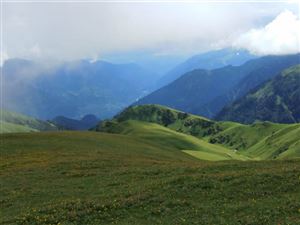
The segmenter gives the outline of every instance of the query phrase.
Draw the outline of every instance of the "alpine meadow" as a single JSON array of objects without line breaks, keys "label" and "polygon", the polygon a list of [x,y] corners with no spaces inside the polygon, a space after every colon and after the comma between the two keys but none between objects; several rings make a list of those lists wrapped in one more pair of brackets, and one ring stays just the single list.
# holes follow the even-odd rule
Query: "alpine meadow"
[{"label": "alpine meadow", "polygon": [[106,0],[84,1],[0,0],[1,37],[0,84],[0,225],[103,225],[109,224],[128,225],[300,225],[300,5],[298,1],[201,1],[145,1],[112,1]]}]

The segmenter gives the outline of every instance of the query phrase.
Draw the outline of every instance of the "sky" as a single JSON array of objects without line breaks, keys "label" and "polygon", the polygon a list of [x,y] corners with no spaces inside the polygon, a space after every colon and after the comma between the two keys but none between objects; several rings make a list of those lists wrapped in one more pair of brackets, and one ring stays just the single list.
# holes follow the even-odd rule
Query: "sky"
[{"label": "sky", "polygon": [[300,52],[300,38],[299,2],[295,1],[262,3],[242,3],[216,2],[212,3],[191,1],[186,3],[177,1],[169,2],[93,2],[44,2],[32,1],[23,3],[21,0],[17,2],[4,1],[1,16],[2,32],[2,38],[1,54],[3,60],[11,58],[22,58],[38,60],[74,60],[86,58],[94,60],[104,58],[108,55],[119,54],[126,52],[145,52],[155,57],[186,56],[226,47],[244,48],[257,55],[278,54],[286,54]]}]

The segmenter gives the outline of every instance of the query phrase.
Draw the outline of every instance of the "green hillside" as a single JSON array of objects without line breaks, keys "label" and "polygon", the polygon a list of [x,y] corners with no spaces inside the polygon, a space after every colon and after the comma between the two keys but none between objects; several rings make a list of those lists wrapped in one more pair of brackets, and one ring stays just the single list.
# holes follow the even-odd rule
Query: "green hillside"
[{"label": "green hillside", "polygon": [[285,70],[277,76],[257,88],[242,98],[222,110],[216,118],[220,120],[228,120],[246,123],[251,123],[256,120],[277,122],[282,123],[295,123],[300,122],[300,65],[298,65]]},{"label": "green hillside", "polygon": [[194,136],[200,137],[204,137],[213,134],[218,133],[221,128],[218,123],[199,116],[195,116],[184,112],[179,111],[166,107],[158,105],[144,105],[140,106],[133,106],[126,109],[118,115],[112,120],[105,121],[96,126],[95,131],[105,131],[111,127],[118,125],[121,122],[128,120],[135,120],[156,123],[182,133],[190,134]]},{"label": "green hillside", "polygon": [[56,126],[51,123],[33,118],[22,114],[8,111],[4,110],[1,109],[0,114],[1,112],[0,125],[0,133],[6,133],[21,132],[42,131],[50,131],[59,130]]},{"label": "green hillside", "polygon": [[[30,225],[59,224],[89,225],[100,224],[143,224],[147,225],[160,224],[168,225],[179,224],[197,224],[246,225],[300,224],[299,216],[300,202],[300,187],[299,183],[300,165],[299,160],[288,160],[253,162],[228,161],[216,162],[201,161],[177,149],[200,147],[198,139],[178,133],[160,125],[133,121],[123,121],[122,134],[114,134],[94,132],[42,132],[1,135],[0,182],[1,195],[0,224],[15,224]],[[161,142],[154,142],[156,133],[163,132]],[[179,144],[171,141],[173,135],[180,140]],[[166,143],[162,140],[169,136]]]},{"label": "green hillside", "polygon": [[[144,105],[142,106],[133,106],[123,111],[112,120],[104,121],[95,128],[96,131],[124,134],[138,136],[146,136],[153,142],[163,142],[168,139],[164,138],[167,135],[176,141],[184,139],[194,144],[192,148],[185,149],[185,146],[180,146],[179,150],[189,150],[185,152],[198,158],[206,160],[247,159],[264,159],[287,158],[300,157],[300,144],[299,140],[300,134],[300,124],[278,124],[267,122],[258,122],[251,125],[247,125],[231,122],[218,122],[185,113],[165,107],[156,105]],[[141,123],[141,121],[150,123]],[[170,145],[170,143],[161,143],[166,144]],[[148,137],[156,137],[152,139]],[[169,135],[171,132],[173,136]],[[199,142],[194,141],[199,140]]]},{"label": "green hillside", "polygon": [[212,136],[209,140],[210,143],[217,143],[229,148],[238,150],[242,154],[249,157],[256,159],[266,159],[285,158],[289,158],[300,157],[300,144],[299,140],[300,134],[300,124],[276,124],[268,122],[259,122],[251,125],[245,125],[237,124],[217,134]]},{"label": "green hillside", "polygon": [[104,126],[105,132],[113,133],[122,134],[128,135],[140,138],[142,140],[159,148],[163,146],[167,146],[173,149],[181,150],[188,154],[190,154],[195,157],[204,160],[218,161],[219,160],[245,160],[248,158],[236,153],[232,150],[218,145],[211,144],[205,141],[200,139],[193,136],[178,132],[163,126],[153,123],[146,122],[134,120],[127,120],[123,122],[116,123],[112,126],[108,124]]},{"label": "green hillside", "polygon": [[8,133],[25,132],[35,132],[39,130],[35,129],[22,125],[14,124],[15,123],[10,123],[3,121],[0,120],[0,133]]}]

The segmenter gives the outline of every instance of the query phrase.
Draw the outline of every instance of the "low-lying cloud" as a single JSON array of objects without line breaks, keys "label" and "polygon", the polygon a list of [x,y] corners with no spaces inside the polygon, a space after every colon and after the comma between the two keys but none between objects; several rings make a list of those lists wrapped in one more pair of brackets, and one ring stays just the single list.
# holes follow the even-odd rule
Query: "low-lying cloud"
[{"label": "low-lying cloud", "polygon": [[93,2],[88,3],[80,2],[75,3],[60,2],[55,3],[45,2],[3,3],[3,44],[2,49],[3,59],[12,58],[22,58],[40,60],[73,60],[85,58],[99,59],[108,54],[123,52],[145,50],[158,55],[162,54],[188,56],[194,54],[225,47],[230,47],[233,43],[238,47],[244,47],[257,54],[279,54],[295,52],[299,41],[299,34],[297,30],[299,19],[295,14],[298,10],[298,4],[285,2],[271,3],[178,3],[174,2],[164,3],[137,3],[123,2],[125,3]]},{"label": "low-lying cloud", "polygon": [[243,48],[247,49],[251,52],[258,55],[264,55],[273,54],[277,55],[286,54],[291,54],[295,53],[300,52],[300,21],[299,16],[295,15],[290,11],[286,10],[281,13],[272,21],[265,26],[261,28],[251,30],[241,35],[234,44],[234,46]]}]

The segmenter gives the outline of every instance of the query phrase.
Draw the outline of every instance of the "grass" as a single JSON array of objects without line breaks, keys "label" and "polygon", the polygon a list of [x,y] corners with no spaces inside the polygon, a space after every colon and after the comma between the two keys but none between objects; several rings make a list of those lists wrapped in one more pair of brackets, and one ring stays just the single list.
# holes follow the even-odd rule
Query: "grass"
[{"label": "grass", "polygon": [[[275,124],[266,122],[247,125],[229,122],[216,122],[161,107],[156,109],[153,105],[145,108],[133,107],[133,119],[130,111],[124,112],[121,117],[104,123],[95,129],[103,132],[40,132],[1,134],[0,184],[0,224],[26,224],[30,225],[51,224],[147,224],[190,224],[222,224],[230,225],[285,224],[300,225],[300,171],[299,144],[300,124]],[[147,111],[139,118],[139,109]]]},{"label": "grass", "polygon": [[[162,133],[171,133],[180,139],[185,135],[184,139],[195,144],[192,148],[185,148],[181,145],[181,150],[187,150],[186,153],[190,153],[195,157],[206,160],[220,160],[237,159],[242,160],[253,159],[258,160],[271,159],[300,158],[300,144],[299,140],[300,134],[300,124],[279,124],[268,122],[257,122],[250,125],[246,125],[232,122],[219,122],[188,114],[162,106],[156,105],[143,105],[141,106],[134,106],[125,110],[110,121],[105,121],[94,129],[97,131],[138,135],[146,132],[148,134],[155,134],[158,142],[163,141],[161,137]],[[136,121],[136,125],[127,122],[132,120]],[[141,122],[149,122],[145,125],[141,126]],[[156,129],[149,123],[156,124]],[[158,132],[158,124],[160,128],[162,132]],[[197,150],[202,152],[195,152],[190,150]]]},{"label": "grass", "polygon": [[1,110],[0,127],[0,133],[4,133],[23,132],[39,131],[43,131],[50,130],[48,131],[58,130],[58,128],[54,125],[48,122],[36,119],[19,113],[11,112],[6,110],[0,109]]},{"label": "grass", "polygon": [[27,132],[34,132],[38,131],[38,130],[25,126],[16,124],[3,121],[0,121],[0,133],[10,133]]},{"label": "grass", "polygon": [[200,159],[211,161],[217,161],[233,159],[228,155],[223,155],[215,154],[211,152],[195,150],[184,150],[182,151],[190,155]]},{"label": "grass", "polygon": [[300,124],[278,124],[267,122],[260,122],[250,125],[243,125],[241,124],[235,125],[213,136],[210,140],[219,140],[215,142],[221,144],[225,147],[232,149],[239,149],[240,154],[256,159],[262,159],[291,158],[300,157],[300,143],[299,139],[300,135]]},{"label": "grass", "polygon": [[1,197],[0,224],[7,224],[152,224],[241,224],[246,225],[255,224],[300,224],[300,160],[254,161],[231,161],[211,162],[198,160],[191,156],[167,144],[150,142],[146,134],[135,135],[125,134],[112,134],[93,132],[41,132],[43,133],[1,134]]},{"label": "grass", "polygon": [[[245,160],[249,158],[241,155],[230,149],[215,144],[211,144],[205,141],[200,139],[193,136],[178,132],[163,126],[153,123],[146,122],[142,121],[130,120],[126,120],[126,121],[118,123],[112,126],[107,131],[111,133],[123,134],[136,137],[148,142],[150,144],[157,146],[157,148],[161,148],[161,146],[167,146],[184,152],[202,160],[210,160],[214,161],[219,160]],[[197,150],[197,154],[195,153]]]}]

